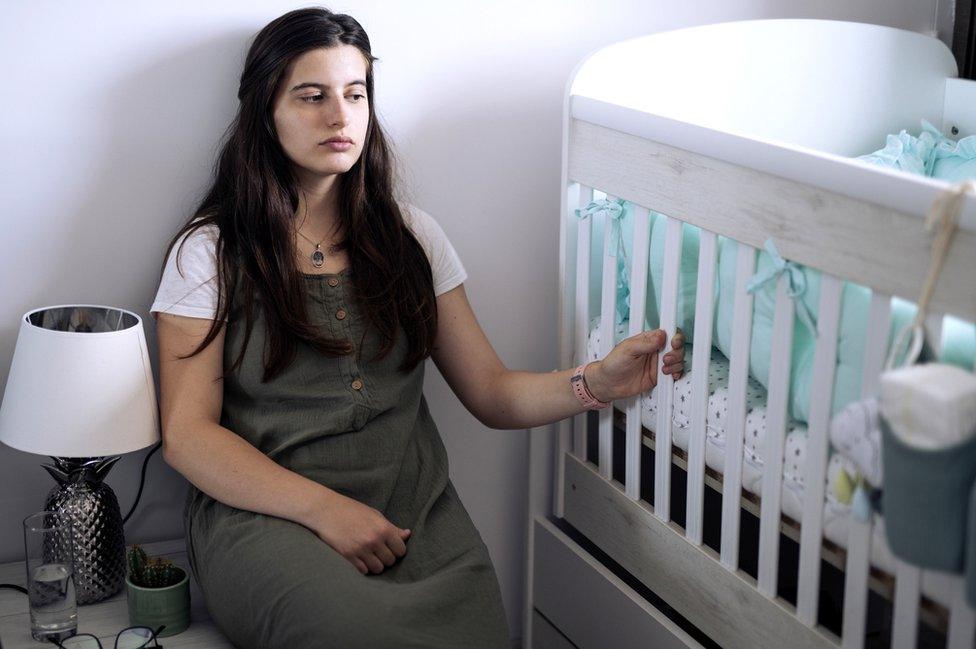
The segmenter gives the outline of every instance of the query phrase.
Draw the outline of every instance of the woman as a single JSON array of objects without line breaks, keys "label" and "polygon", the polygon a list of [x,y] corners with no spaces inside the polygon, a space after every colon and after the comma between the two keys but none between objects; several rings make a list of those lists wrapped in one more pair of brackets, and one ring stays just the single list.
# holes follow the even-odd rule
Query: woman
[{"label": "woman", "polygon": [[[184,515],[189,558],[214,620],[238,647],[508,647],[509,638],[497,580],[486,548],[450,482],[445,451],[422,394],[424,359],[430,356],[465,406],[485,425],[520,430],[565,418],[605,401],[652,389],[664,332],[647,332],[621,342],[603,361],[589,365],[583,381],[570,382],[572,370],[552,373],[513,372],[503,366],[477,323],[463,291],[464,269],[443,232],[429,215],[395,201],[390,150],[374,113],[373,62],[367,35],[353,18],[313,8],[289,12],[263,28],[248,51],[238,93],[239,111],[221,153],[211,191],[169,247],[157,301],[160,375],[164,457],[191,482]],[[683,364],[682,340],[676,336],[665,359],[667,372],[679,377]]]}]

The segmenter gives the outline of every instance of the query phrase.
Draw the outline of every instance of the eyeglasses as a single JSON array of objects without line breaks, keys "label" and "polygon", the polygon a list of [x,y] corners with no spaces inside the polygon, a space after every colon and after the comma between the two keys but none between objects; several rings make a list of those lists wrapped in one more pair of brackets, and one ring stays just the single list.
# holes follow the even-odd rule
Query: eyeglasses
[{"label": "eyeglasses", "polygon": [[[131,627],[124,629],[118,633],[115,639],[114,649],[141,649],[145,648],[162,649],[162,645],[157,644],[157,636],[166,626],[162,625],[154,631],[148,627],[142,626]],[[98,638],[94,635],[85,633],[75,635],[55,644],[62,649],[104,649]]]}]

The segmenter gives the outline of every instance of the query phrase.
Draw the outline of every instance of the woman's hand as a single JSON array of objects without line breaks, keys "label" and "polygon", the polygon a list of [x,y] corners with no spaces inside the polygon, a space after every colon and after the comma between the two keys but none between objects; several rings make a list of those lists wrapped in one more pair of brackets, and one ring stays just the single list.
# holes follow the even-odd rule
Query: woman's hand
[{"label": "woman's hand", "polygon": [[[662,329],[643,332],[623,340],[614,347],[603,360],[591,364],[587,370],[585,379],[588,387],[595,398],[605,402],[628,397],[651,390],[656,386],[660,351],[665,347],[666,334]],[[684,336],[679,328],[671,341],[672,351],[665,353],[663,372],[677,380],[682,376],[684,365]]]},{"label": "woman's hand", "polygon": [[344,495],[331,491],[328,504],[318,509],[319,513],[309,526],[317,535],[351,563],[364,575],[368,572],[379,573],[396,562],[397,558],[406,555],[405,542],[412,531],[399,528],[386,519],[379,511]]}]

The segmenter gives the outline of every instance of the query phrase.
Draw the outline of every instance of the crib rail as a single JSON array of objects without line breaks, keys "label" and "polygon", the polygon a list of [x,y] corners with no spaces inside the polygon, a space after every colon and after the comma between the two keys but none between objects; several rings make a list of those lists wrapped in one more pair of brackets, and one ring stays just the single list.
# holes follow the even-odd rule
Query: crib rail
[{"label": "crib rail", "polygon": [[[897,211],[769,174],[682,150],[576,119],[569,124],[568,178],[715,233],[760,248],[772,234],[783,257],[891,295],[917,297],[928,263],[930,241],[918,221],[923,215]],[[963,229],[957,233],[932,300],[931,311],[976,321],[976,283],[972,282],[976,233]]]},{"label": "crib rail", "polygon": [[[825,553],[824,514],[830,420],[844,280],[868,286],[873,292],[866,326],[869,332],[889,331],[891,295],[915,296],[928,262],[928,243],[918,215],[899,213],[817,188],[695,154],[577,120],[571,120],[564,228],[572,298],[564,303],[573,331],[562,333],[572,354],[563,364],[586,362],[592,312],[591,287],[599,285],[600,358],[613,348],[618,264],[609,215],[581,212],[596,196],[621,197],[635,205],[633,245],[626,253],[630,263],[629,336],[641,332],[650,288],[647,284],[652,214],[666,214],[666,229],[658,325],[671,336],[676,328],[683,222],[700,227],[691,382],[692,403],[686,452],[673,446],[673,380],[659,372],[653,432],[641,420],[641,395],[600,413],[596,432],[585,414],[573,418],[571,438],[563,431],[556,479],[557,513],[605,538],[612,557],[640,577],[660,578],[660,569],[644,565],[645,553],[627,550],[581,517],[599,516],[603,522],[614,518],[605,512],[597,515],[578,486],[604,483],[635,506],[629,525],[647,511],[662,529],[646,532],[669,548],[677,541],[669,533],[724,567],[729,577],[724,591],[743,605],[742,584],[746,583],[775,607],[762,610],[776,622],[768,637],[753,632],[730,639],[730,646],[784,646],[782,611],[787,611],[796,625],[816,632],[802,635],[804,646],[864,647],[869,594],[880,570],[872,567],[876,523],[851,520],[845,551],[835,552],[844,575],[842,623],[836,634],[820,625],[821,563]],[[785,258],[822,270],[811,391],[795,603],[779,591],[781,530],[793,524],[782,513],[784,443],[789,421],[791,354],[797,315],[785,273],[776,283],[761,491],[748,499],[759,506],[758,551],[755,582],[741,568],[742,473],[752,333],[753,294],[746,289],[756,272],[757,249],[771,236]],[[915,647],[920,619],[946,633],[949,649],[974,646],[976,615],[965,602],[961,580],[896,562],[891,647]],[[714,298],[720,234],[737,248],[724,460],[719,481],[706,465],[710,351],[716,314]],[[976,290],[972,284],[976,263],[976,237],[970,232],[958,232],[932,305],[928,339],[936,345],[945,312],[976,321]],[[888,336],[868,336],[861,383],[861,396],[876,395]],[[706,546],[704,493],[709,483],[721,486],[721,536],[717,555]],[[678,456],[687,475],[681,525],[672,520],[673,485],[672,464]],[[715,611],[699,612],[673,604],[684,616],[708,629]],[[614,467],[615,429],[622,429],[624,467]],[[641,477],[653,471],[653,503],[643,499]],[[602,231],[602,263],[592,264],[591,251]],[[653,465],[640,464],[649,439],[654,450]],[[706,584],[712,568],[695,568]],[[583,478],[585,469],[600,479]]]}]

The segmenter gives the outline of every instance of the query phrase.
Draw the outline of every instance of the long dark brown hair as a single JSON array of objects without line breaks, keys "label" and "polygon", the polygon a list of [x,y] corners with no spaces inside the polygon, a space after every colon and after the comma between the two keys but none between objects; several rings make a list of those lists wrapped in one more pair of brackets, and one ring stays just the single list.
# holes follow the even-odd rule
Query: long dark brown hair
[{"label": "long dark brown hair", "polygon": [[356,19],[315,6],[288,12],[265,26],[256,36],[247,53],[238,91],[239,106],[237,115],[225,133],[220,155],[214,165],[214,182],[194,214],[170,242],[163,263],[180,237],[212,224],[220,230],[216,242],[218,302],[217,313],[203,342],[185,359],[200,353],[218,334],[231,308],[231,298],[239,288],[246,328],[243,343],[230,372],[239,368],[253,329],[255,294],[259,296],[268,331],[262,382],[271,380],[294,362],[297,338],[325,355],[346,355],[355,351],[352,341],[327,337],[309,321],[293,235],[301,188],[291,163],[279,142],[273,119],[273,100],[290,62],[309,50],[346,45],[356,46],[365,58],[369,121],[361,156],[351,169],[338,177],[338,231],[344,233],[355,298],[370,328],[374,326],[383,342],[376,357],[383,358],[391,351],[401,327],[410,347],[399,371],[408,372],[430,355],[436,335],[437,315],[430,264],[422,248],[405,223],[394,193],[394,157],[375,115],[373,58],[368,36]]}]

